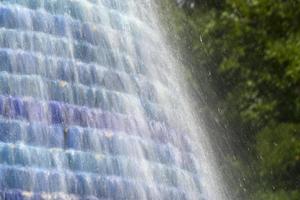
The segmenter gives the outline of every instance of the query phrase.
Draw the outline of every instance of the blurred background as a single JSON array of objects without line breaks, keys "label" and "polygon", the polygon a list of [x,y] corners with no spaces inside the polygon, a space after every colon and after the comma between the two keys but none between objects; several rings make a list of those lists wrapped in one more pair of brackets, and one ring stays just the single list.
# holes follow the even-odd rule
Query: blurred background
[{"label": "blurred background", "polygon": [[210,136],[218,156],[218,163],[231,192],[232,199],[275,200],[300,200],[300,194],[300,0],[295,0],[160,0],[159,2],[166,33],[173,50],[185,67],[194,97],[197,101],[199,112],[204,118]]}]

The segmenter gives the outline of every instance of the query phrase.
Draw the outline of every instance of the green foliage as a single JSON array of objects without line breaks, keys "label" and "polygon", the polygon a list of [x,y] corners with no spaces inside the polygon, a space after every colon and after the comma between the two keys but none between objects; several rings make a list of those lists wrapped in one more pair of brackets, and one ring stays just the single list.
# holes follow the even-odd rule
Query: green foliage
[{"label": "green foliage", "polygon": [[220,71],[226,78],[226,82],[231,82],[231,87],[226,88],[230,97],[232,92],[238,91],[237,99],[240,105],[238,109],[241,114],[242,119],[247,123],[251,123],[256,128],[260,128],[265,124],[272,120],[285,121],[294,121],[299,119],[299,84],[300,86],[299,71],[300,53],[299,45],[300,9],[299,11],[300,2],[294,1],[245,1],[231,0],[227,2],[227,9],[221,13],[216,31],[224,31],[222,37],[216,38],[224,51],[224,55],[221,63],[219,67]]},{"label": "green foliage", "polygon": [[300,192],[299,191],[295,191],[287,192],[283,190],[281,190],[276,192],[272,191],[261,191],[256,193],[252,198],[254,200],[299,200],[300,194]]},{"label": "green foliage", "polygon": [[196,89],[200,91],[201,101],[218,116],[224,128],[222,132],[231,140],[234,151],[240,154],[228,153],[224,162],[228,162],[230,166],[241,174],[238,182],[240,191],[233,191],[235,199],[245,199],[242,193],[248,192],[251,199],[277,200],[300,199],[300,60],[300,0],[219,0],[214,1],[204,0],[186,0],[183,7],[179,7],[171,0],[164,0],[165,5],[169,5],[172,14],[168,17],[168,22],[172,35],[172,41],[177,41],[184,50],[182,57],[185,64],[192,72],[190,77]]},{"label": "green foliage", "polygon": [[295,189],[299,187],[300,173],[300,124],[276,124],[268,127],[259,132],[257,136],[257,152],[259,153],[260,163],[260,176],[266,181],[275,188]]}]

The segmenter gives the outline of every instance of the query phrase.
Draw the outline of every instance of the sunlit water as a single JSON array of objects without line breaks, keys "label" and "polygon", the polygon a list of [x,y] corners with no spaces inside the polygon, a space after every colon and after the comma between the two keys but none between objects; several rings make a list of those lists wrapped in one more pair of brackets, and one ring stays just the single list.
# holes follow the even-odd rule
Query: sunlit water
[{"label": "sunlit water", "polygon": [[59,200],[130,199],[134,200],[151,199],[155,200],[220,199],[219,190],[213,172],[208,151],[206,141],[199,142],[195,136],[204,133],[198,128],[192,127],[194,123],[186,106],[186,102],[180,91],[179,71],[164,43],[156,21],[156,15],[150,2],[145,0],[0,0],[0,199],[11,200],[25,199],[35,200],[44,199]]}]

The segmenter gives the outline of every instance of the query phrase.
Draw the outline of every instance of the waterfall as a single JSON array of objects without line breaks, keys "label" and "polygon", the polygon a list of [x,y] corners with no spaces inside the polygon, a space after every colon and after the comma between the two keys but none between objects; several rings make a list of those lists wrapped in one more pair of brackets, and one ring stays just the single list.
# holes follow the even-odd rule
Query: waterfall
[{"label": "waterfall", "polygon": [[179,74],[161,35],[152,3],[148,0],[0,0],[0,199],[7,200],[76,200],[125,199],[134,200],[151,199],[155,200],[216,199],[212,194],[219,191],[210,192],[207,186],[218,188],[205,177],[212,178],[203,166],[210,166],[199,151],[201,145],[195,137],[194,129],[190,127],[191,121],[180,90]]}]

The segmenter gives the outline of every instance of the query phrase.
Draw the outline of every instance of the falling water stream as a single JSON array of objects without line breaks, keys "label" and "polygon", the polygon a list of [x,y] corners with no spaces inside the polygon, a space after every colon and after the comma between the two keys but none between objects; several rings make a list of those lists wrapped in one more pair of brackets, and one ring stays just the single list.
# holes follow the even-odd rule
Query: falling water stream
[{"label": "falling water stream", "polygon": [[77,200],[118,199],[141,200],[145,199],[166,200],[203,199],[207,200],[222,199],[214,173],[210,155],[203,132],[194,123],[180,87],[180,74],[160,32],[154,8],[149,0],[0,0],[0,200]]}]

